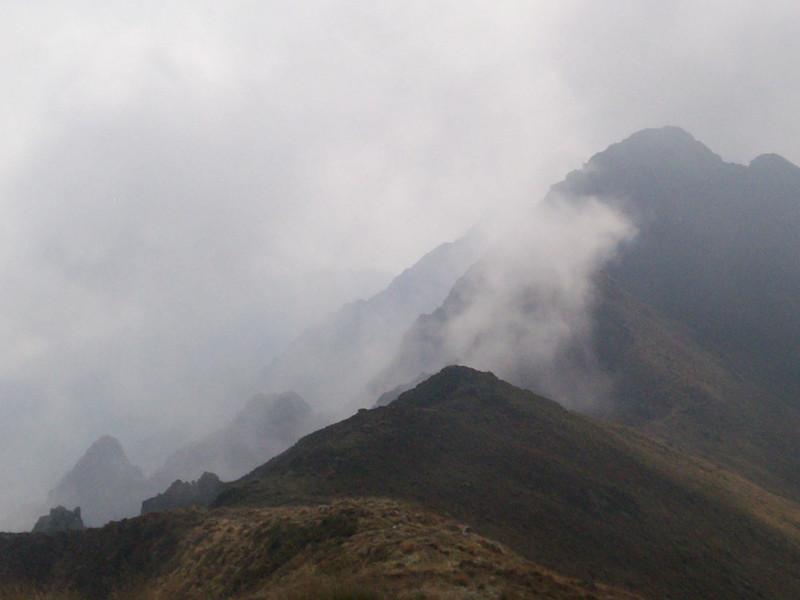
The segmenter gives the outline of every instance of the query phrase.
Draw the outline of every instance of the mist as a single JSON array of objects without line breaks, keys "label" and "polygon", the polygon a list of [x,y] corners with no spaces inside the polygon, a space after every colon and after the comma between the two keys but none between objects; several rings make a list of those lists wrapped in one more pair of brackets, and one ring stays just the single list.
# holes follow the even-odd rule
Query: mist
[{"label": "mist", "polygon": [[[105,433],[119,437],[134,462],[152,472],[171,451],[230,420],[263,385],[259,374],[292,340],[346,302],[369,297],[435,246],[459,238],[476,223],[498,219],[529,223],[544,247],[541,262],[509,261],[509,270],[535,268],[570,289],[569,302],[543,320],[564,321],[571,332],[582,329],[574,317],[591,297],[579,282],[590,265],[631,232],[613,216],[595,213],[573,234],[551,237],[528,212],[555,182],[595,152],[643,127],[679,124],[730,160],[745,161],[767,150],[800,162],[800,126],[795,115],[798,11],[795,6],[673,2],[657,6],[622,1],[601,7],[587,1],[558,3],[401,2],[207,3],[44,2],[0,6],[3,145],[0,149],[0,404],[1,420],[0,513],[42,496],[93,441]],[[559,267],[566,242],[580,267]],[[502,349],[472,358],[479,364],[494,365]],[[584,239],[596,241],[590,252],[578,244]]]},{"label": "mist", "polygon": [[544,394],[573,409],[587,411],[603,401],[609,382],[593,353],[591,313],[594,305],[596,275],[601,267],[614,258],[619,245],[633,239],[637,231],[631,220],[609,204],[593,198],[584,198],[578,201],[551,194],[547,201],[535,204],[515,224],[505,223],[495,233],[496,241],[484,258],[474,264],[455,284],[443,304],[432,313],[420,316],[404,337],[395,359],[376,379],[373,385],[385,391],[419,379],[423,373],[431,374],[450,364],[459,364],[490,371],[515,384]]}]

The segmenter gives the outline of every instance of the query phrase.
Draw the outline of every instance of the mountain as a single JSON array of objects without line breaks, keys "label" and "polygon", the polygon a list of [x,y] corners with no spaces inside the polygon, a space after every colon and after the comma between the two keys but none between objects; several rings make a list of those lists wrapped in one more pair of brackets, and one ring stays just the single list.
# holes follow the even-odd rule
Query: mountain
[{"label": "mountain", "polygon": [[795,567],[800,556],[800,519],[797,505],[772,495],[742,479],[628,430],[583,417],[543,398],[484,373],[461,367],[448,367],[385,407],[362,411],[348,419],[307,436],[296,445],[220,493],[215,506],[255,506],[323,502],[342,496],[385,496],[410,501],[473,526],[477,533],[499,540],[530,559],[569,576],[618,585],[652,597],[709,598],[798,597],[800,577]]},{"label": "mountain", "polygon": [[628,292],[692,330],[707,349],[724,352],[738,370],[791,405],[800,406],[800,247],[800,169],[777,155],[763,155],[753,160],[748,167],[726,163],[687,133],[677,128],[642,131],[594,156],[584,168],[569,175],[561,184],[554,186],[550,200],[580,202],[586,198],[598,198],[622,210],[634,220],[638,233],[606,270]]},{"label": "mountain", "polygon": [[94,527],[102,525],[111,520],[124,518],[138,513],[140,504],[145,494],[145,478],[141,470],[130,463],[118,440],[109,436],[103,436],[91,445],[84,455],[70,471],[65,475],[48,495],[48,501],[51,506],[80,507],[84,522],[87,526]]},{"label": "mountain", "polygon": [[215,508],[157,512],[91,529],[50,534],[0,534],[0,594],[90,599],[110,597],[252,598],[421,598],[620,598],[793,598],[800,592],[800,577],[795,567],[800,556],[800,508],[708,463],[682,454],[627,429],[571,413],[556,403],[472,369],[451,366],[402,395],[390,405],[366,411],[310,435],[227,489],[218,497]]},{"label": "mountain", "polygon": [[48,495],[48,506],[80,507],[86,525],[90,527],[102,526],[109,521],[132,517],[140,513],[143,501],[150,499],[150,505],[161,506],[166,502],[174,504],[189,503],[194,496],[209,501],[207,485],[197,490],[196,480],[208,481],[203,476],[208,470],[228,480],[241,476],[291,445],[301,436],[314,428],[315,418],[309,405],[295,393],[278,394],[255,394],[230,423],[173,453],[154,474],[146,478],[140,468],[130,463],[118,440],[105,435],[90,446],[85,454]]},{"label": "mountain", "polygon": [[[800,305],[800,170],[777,155],[762,155],[746,166],[727,163],[686,132],[670,127],[640,132],[598,154],[562,182],[495,246],[463,253],[456,244],[439,248],[376,297],[348,306],[306,333],[264,372],[271,388],[300,390],[317,406],[327,401],[354,408],[378,399],[380,405],[309,435],[238,481],[223,485],[211,508],[160,512],[94,529],[51,535],[0,536],[0,579],[87,597],[242,597],[326,593],[345,574],[365,597],[621,597],[627,592],[602,587],[606,583],[652,598],[800,598],[800,371],[797,367]],[[227,443],[270,411],[264,397],[233,431],[174,458],[174,471],[224,456],[240,456],[275,435],[256,427],[248,444]],[[200,484],[173,484],[171,498],[195,500]],[[496,376],[450,363],[497,371]]]},{"label": "mountain", "polygon": [[383,499],[340,500],[329,505],[213,511],[192,510],[150,514],[83,532],[66,532],[60,535],[0,534],[0,598],[21,598],[94,600],[104,598],[244,599],[248,598],[389,600],[483,598],[547,598],[553,600],[644,600],[639,596],[616,589],[566,578],[525,560],[501,544],[476,534],[464,525],[409,504]]},{"label": "mountain", "polygon": [[311,408],[305,400],[295,393],[288,392],[281,394],[258,394],[252,397],[231,422],[201,439],[174,452],[160,469],[149,478],[148,486],[152,493],[161,492],[176,480],[190,481],[198,479],[207,471],[213,472],[223,479],[233,479],[241,476],[294,443],[299,437],[312,429],[314,424]]},{"label": "mountain", "polygon": [[41,516],[35,524],[32,530],[33,533],[41,532],[46,533],[50,533],[69,530],[83,530],[84,526],[81,515],[81,511],[80,506],[70,511],[61,505],[50,510],[48,515]]},{"label": "mountain", "polygon": [[584,266],[582,283],[542,277],[542,269],[520,268],[544,253],[536,243],[510,253],[493,251],[458,280],[440,308],[419,317],[406,334],[396,357],[375,379],[386,390],[454,362],[492,370],[513,383],[547,395],[575,409],[633,427],[736,472],[774,492],[800,500],[800,397],[797,393],[800,328],[800,170],[774,154],[756,158],[749,167],[729,164],[679,128],[642,131],[592,158],[585,167],[554,186],[544,204],[551,211],[567,211],[579,228],[577,216],[619,214],[630,223],[636,235],[622,236],[611,252],[607,248]]},{"label": "mountain", "polygon": [[477,229],[454,242],[443,244],[427,254],[414,265],[395,278],[385,290],[368,299],[348,304],[305,332],[265,369],[263,375],[264,388],[278,392],[290,390],[298,393],[314,405],[336,406],[340,417],[374,400],[376,393],[367,387],[372,377],[390,361],[400,343],[403,334],[418,315],[432,310],[441,303],[452,285],[485,250],[486,242]]}]

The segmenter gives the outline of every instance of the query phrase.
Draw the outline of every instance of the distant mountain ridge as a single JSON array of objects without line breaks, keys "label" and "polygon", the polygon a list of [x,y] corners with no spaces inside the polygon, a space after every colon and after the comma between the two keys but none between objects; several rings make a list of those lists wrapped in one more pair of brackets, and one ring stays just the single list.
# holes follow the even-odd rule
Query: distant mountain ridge
[{"label": "distant mountain ridge", "polygon": [[314,428],[315,420],[309,405],[295,393],[279,394],[257,394],[240,410],[232,421],[201,439],[187,445],[174,452],[156,472],[147,478],[140,468],[130,463],[119,441],[111,436],[103,436],[91,445],[84,455],[48,494],[47,507],[62,505],[70,509],[80,506],[86,526],[99,527],[110,521],[137,516],[142,510],[142,502],[147,501],[149,507],[193,503],[195,496],[202,502],[211,501],[219,477],[230,480],[241,476],[290,446],[301,436]]},{"label": "distant mountain ridge", "polygon": [[442,301],[453,284],[485,251],[487,241],[477,228],[456,241],[440,245],[394,279],[386,289],[368,299],[348,304],[305,332],[263,371],[264,388],[276,392],[294,391],[316,406],[335,406],[340,418],[359,407],[371,404],[382,390],[370,389],[369,383],[376,373],[388,363],[397,350],[404,332],[419,315],[435,309]]},{"label": "distant mountain ridge", "polygon": [[110,436],[104,436],[94,442],[73,468],[65,475],[48,495],[48,502],[53,506],[62,505],[71,509],[80,506],[83,519],[87,526],[99,526],[109,521],[123,518],[138,514],[139,506],[145,494],[145,477],[140,468],[131,464],[118,440]]},{"label": "distant mountain ridge", "polygon": [[[492,369],[512,383],[544,393],[574,408],[633,426],[740,473],[775,492],[800,498],[796,474],[800,468],[800,307],[800,169],[774,154],[756,158],[749,167],[727,163],[680,128],[644,130],[594,156],[584,167],[553,187],[545,202],[550,206],[590,210],[600,202],[626,215],[636,227],[636,235],[623,241],[590,275],[591,291],[585,304],[586,322],[550,345],[545,361],[539,356],[549,340],[536,329],[544,307],[559,299],[557,292],[536,280],[536,273],[505,279],[502,287],[490,285],[507,265],[503,255],[489,255],[457,281],[444,303],[432,313],[420,317],[406,334],[395,360],[378,376],[386,390],[454,362]],[[477,310],[488,296],[499,309],[491,313]],[[501,348],[492,361],[485,350]],[[580,398],[596,398],[581,404]]]},{"label": "distant mountain ridge", "polygon": [[[528,246],[459,249],[456,243],[439,248],[375,298],[345,307],[299,340],[266,371],[269,381],[306,387],[316,408],[322,397],[344,409],[373,402],[382,391],[387,405],[363,411],[309,435],[237,481],[223,484],[210,509],[164,512],[62,537],[0,536],[0,573],[22,573],[32,581],[59,582],[92,598],[108,596],[124,563],[166,596],[181,597],[179,591],[244,597],[276,574],[305,577],[321,565],[378,565],[386,580],[420,582],[426,577],[412,566],[445,565],[439,576],[480,598],[498,578],[542,583],[521,566],[498,566],[484,552],[497,539],[536,563],[572,578],[566,587],[547,577],[544,588],[509,587],[505,596],[628,597],[600,585],[607,583],[653,598],[800,598],[800,350],[800,169],[777,155],[761,155],[747,166],[728,164],[682,129],[669,127],[640,132],[598,154],[552,189],[543,205],[578,231],[540,256],[531,254],[552,241],[545,229],[519,222]],[[233,423],[176,456],[170,466],[183,468],[269,446],[274,431],[253,424],[270,414],[269,398],[289,398],[287,415],[308,415],[293,394],[255,398]],[[208,485],[177,483],[162,501],[206,503],[220,483],[207,475]],[[549,264],[581,252],[584,242],[593,250],[570,268],[548,272]],[[452,363],[478,363],[496,358],[497,375]],[[440,531],[437,516],[416,515],[417,510],[457,520]],[[417,304],[411,289],[417,284],[432,293]],[[461,535],[473,531],[487,537],[472,547]],[[104,454],[118,458],[118,450],[106,441]],[[553,401],[529,390],[552,392]],[[365,544],[347,545],[360,534]]]}]

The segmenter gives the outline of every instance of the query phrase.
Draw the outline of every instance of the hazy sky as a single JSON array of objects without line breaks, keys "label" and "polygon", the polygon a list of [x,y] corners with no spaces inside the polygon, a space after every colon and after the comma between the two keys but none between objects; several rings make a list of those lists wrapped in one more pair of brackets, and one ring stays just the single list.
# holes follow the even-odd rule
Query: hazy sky
[{"label": "hazy sky", "polygon": [[762,152],[775,152],[800,163],[800,35],[800,10],[795,3],[739,1],[403,1],[227,2],[0,0],[0,127],[0,454],[0,510],[45,485],[103,432],[118,436],[140,461],[154,461],[165,435],[185,438],[242,405],[253,373],[312,316],[381,280],[361,271],[397,273],[437,244],[455,238],[485,216],[510,213],[540,198],[548,187],[601,149],[644,127],[680,125],[727,160],[746,163]]}]

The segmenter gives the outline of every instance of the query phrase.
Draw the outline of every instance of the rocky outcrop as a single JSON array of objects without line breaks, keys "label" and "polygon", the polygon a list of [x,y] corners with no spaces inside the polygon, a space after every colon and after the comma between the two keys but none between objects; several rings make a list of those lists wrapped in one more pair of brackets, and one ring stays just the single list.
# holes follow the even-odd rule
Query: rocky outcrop
[{"label": "rocky outcrop", "polygon": [[71,511],[60,505],[50,510],[49,515],[45,515],[39,518],[32,530],[33,533],[50,533],[59,531],[76,530],[84,530],[84,524],[81,515],[81,509],[78,507]]},{"label": "rocky outcrop", "polygon": [[191,506],[206,506],[214,500],[221,489],[223,484],[217,475],[206,471],[197,481],[187,482],[177,480],[164,492],[152,498],[147,499],[142,502],[141,514]]}]

